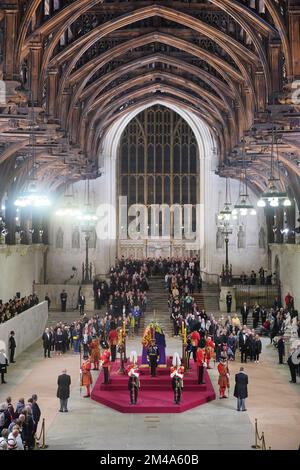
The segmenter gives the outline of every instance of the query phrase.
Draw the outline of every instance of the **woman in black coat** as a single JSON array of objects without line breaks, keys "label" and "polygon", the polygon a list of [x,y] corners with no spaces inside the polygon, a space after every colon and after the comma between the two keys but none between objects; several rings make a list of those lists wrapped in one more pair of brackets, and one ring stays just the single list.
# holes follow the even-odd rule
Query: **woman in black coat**
[{"label": "woman in black coat", "polygon": [[255,350],[254,359],[255,363],[259,363],[259,357],[261,353],[262,349],[262,343],[260,339],[259,335],[256,335],[255,340]]}]

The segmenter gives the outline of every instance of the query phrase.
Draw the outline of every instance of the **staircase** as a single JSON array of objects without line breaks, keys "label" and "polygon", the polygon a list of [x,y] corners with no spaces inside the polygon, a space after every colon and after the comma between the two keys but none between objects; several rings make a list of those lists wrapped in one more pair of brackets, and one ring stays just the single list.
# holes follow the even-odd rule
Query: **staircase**
[{"label": "staircase", "polygon": [[155,319],[162,328],[166,336],[173,336],[173,329],[168,310],[168,291],[164,287],[164,278],[161,276],[156,276],[149,279],[149,290],[147,294],[147,310],[145,316],[145,328],[149,322],[154,319],[154,309],[155,311]]},{"label": "staircase", "polygon": [[199,309],[201,310],[205,309],[207,313],[213,313],[219,311],[219,302],[220,290],[217,285],[203,283],[202,288],[200,293],[196,292],[192,295],[196,302]]}]

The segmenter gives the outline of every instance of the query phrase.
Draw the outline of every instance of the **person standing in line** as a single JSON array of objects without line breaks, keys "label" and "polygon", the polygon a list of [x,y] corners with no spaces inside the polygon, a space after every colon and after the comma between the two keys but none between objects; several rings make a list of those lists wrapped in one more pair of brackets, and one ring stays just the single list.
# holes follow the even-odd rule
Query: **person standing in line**
[{"label": "person standing in line", "polygon": [[82,293],[81,295],[80,293],[78,302],[80,311],[80,315],[83,315],[84,314],[84,310],[86,301],[85,297]]},{"label": "person standing in line", "polygon": [[15,332],[13,331],[10,332],[9,342],[10,358],[9,362],[11,363],[15,363],[14,358],[15,351],[16,347],[16,342],[14,338]]},{"label": "person standing in line", "polygon": [[247,325],[247,321],[249,312],[249,307],[248,307],[246,302],[244,302],[243,306],[241,308],[242,321],[242,325]]},{"label": "person standing in line", "polygon": [[181,364],[180,358],[178,353],[174,353],[173,360],[172,365],[173,363],[173,367],[171,367],[170,372],[170,376],[172,379],[172,386],[174,393],[174,403],[176,404],[180,404],[182,396],[183,384],[184,372],[184,368]]},{"label": "person standing in line", "polygon": [[203,382],[204,367],[205,363],[205,358],[203,350],[199,347],[198,347],[196,355],[196,362],[198,369],[198,384],[203,384],[206,382]]},{"label": "person standing in line", "polygon": [[63,290],[60,295],[61,303],[61,310],[62,312],[66,312],[67,298],[68,296],[65,290],[63,288]]},{"label": "person standing in line", "polygon": [[[292,348],[290,352],[290,354],[287,361],[288,366],[289,366],[291,377],[290,383],[297,383],[296,376],[296,371],[298,367],[299,363],[297,364],[296,365],[293,361],[293,356],[295,352],[296,360],[298,360],[300,354],[300,350],[298,347],[297,351],[296,348]],[[298,353],[298,355],[297,356],[296,350]]]},{"label": "person standing in line", "polygon": [[283,336],[281,335],[277,343],[278,354],[279,358],[279,364],[283,364],[283,358],[285,354],[285,342]]},{"label": "person standing in line", "polygon": [[227,389],[229,390],[230,386],[229,379],[229,370],[228,365],[227,358],[223,357],[222,356],[221,361],[218,365],[219,379],[218,378],[219,392],[219,397],[220,399],[227,398],[225,394]]},{"label": "person standing in line", "polygon": [[259,363],[259,357],[261,353],[262,349],[262,343],[258,334],[257,336],[256,334],[255,338],[254,355],[254,359],[255,363]]},{"label": "person standing in line", "polygon": [[0,350],[0,365],[1,383],[4,384],[7,382],[4,380],[4,376],[7,372],[8,360],[4,350]]},{"label": "person standing in line", "polygon": [[150,346],[148,349],[147,353],[147,357],[150,367],[151,376],[154,377],[156,376],[156,370],[159,360],[159,351],[158,347],[157,347],[154,339],[152,339],[151,342]]},{"label": "person standing in line", "polygon": [[229,290],[228,293],[226,296],[226,297],[227,313],[231,313],[232,301],[232,296]]},{"label": "person standing in line", "polygon": [[50,310],[51,300],[47,292],[45,296],[45,301],[47,301],[48,305],[48,312]]},{"label": "person standing in line", "polygon": [[242,366],[239,373],[235,375],[235,384],[234,395],[237,399],[237,411],[246,411],[245,404],[245,400],[248,396],[248,377],[246,373],[245,374],[244,369]]},{"label": "person standing in line", "polygon": [[101,384],[109,384],[109,379],[110,359],[111,355],[108,344],[105,341],[102,345],[104,351],[102,352],[100,364],[103,368],[104,376],[104,382]]},{"label": "person standing in line", "polygon": [[111,356],[111,361],[114,362],[115,362],[116,358],[116,354],[118,341],[118,333],[116,327],[116,325],[114,321],[113,320],[110,324],[110,331],[108,335],[108,341],[110,346]]},{"label": "person standing in line", "polygon": [[40,408],[38,404],[37,405],[38,396],[35,394],[33,394],[32,397],[32,414],[34,422],[34,435],[37,431],[38,425],[40,420],[41,414]]},{"label": "person standing in line", "polygon": [[128,382],[128,388],[130,397],[130,401],[132,405],[136,405],[137,404],[138,392],[140,386],[139,375],[139,370],[137,362],[137,355],[136,351],[132,351],[130,355],[130,358],[131,364],[128,366],[127,371],[129,379]]},{"label": "person standing in line", "polygon": [[44,351],[44,356],[46,359],[47,355],[49,359],[51,357],[50,354],[52,342],[52,334],[49,329],[50,328],[46,328],[42,336],[43,345]]},{"label": "person standing in line", "polygon": [[86,394],[84,398],[90,397],[90,389],[91,385],[93,382],[91,371],[91,362],[90,362],[88,354],[84,354],[83,358],[83,362],[81,366],[81,386],[85,386],[86,388]]},{"label": "person standing in line", "polygon": [[71,379],[70,375],[67,374],[67,370],[65,368],[59,376],[57,382],[58,387],[57,392],[57,396],[60,400],[60,407],[59,411],[62,412],[68,412],[67,403],[68,405],[68,400],[70,396],[70,391]]}]

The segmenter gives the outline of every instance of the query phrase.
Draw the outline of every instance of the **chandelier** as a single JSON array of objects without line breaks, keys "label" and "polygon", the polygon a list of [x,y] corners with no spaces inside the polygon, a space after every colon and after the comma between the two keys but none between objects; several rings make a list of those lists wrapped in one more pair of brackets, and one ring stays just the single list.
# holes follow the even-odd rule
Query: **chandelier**
[{"label": "chandelier", "polygon": [[226,198],[223,209],[219,212],[218,217],[219,222],[227,222],[231,220],[232,215],[232,211],[231,207],[232,205],[231,201],[230,188],[229,178],[227,176],[226,178]]},{"label": "chandelier", "polygon": [[36,124],[35,120],[34,107],[31,99],[31,105],[32,115],[30,125],[30,132],[31,154],[32,162],[31,173],[28,168],[28,179],[25,191],[18,195],[17,199],[13,202],[16,207],[23,208],[30,207],[34,208],[41,207],[49,207],[52,203],[50,199],[49,199],[47,195],[39,191],[37,186],[36,167],[36,141],[35,128]]},{"label": "chandelier", "polygon": [[[277,182],[280,181],[278,177],[277,179],[274,174],[274,169],[275,165],[279,174],[279,158],[278,141],[275,142],[275,128],[273,125],[272,130],[272,136],[271,159],[271,174],[268,180],[268,188],[261,196],[256,206],[264,208],[268,205],[275,208],[281,205],[285,207],[290,207],[292,204],[287,194],[287,192],[283,191],[279,191],[276,185]],[[274,146],[276,146],[276,160],[274,154]]]},{"label": "chandelier", "polygon": [[82,212],[79,207],[76,206],[74,198],[74,189],[72,184],[71,189],[69,193],[69,188],[66,180],[65,186],[65,190],[64,199],[62,205],[56,210],[55,215],[59,217],[76,218],[80,217],[82,213]]},{"label": "chandelier", "polygon": [[245,159],[245,140],[243,140],[243,150],[242,154],[243,160],[243,167],[240,179],[239,195],[237,203],[234,205],[234,209],[232,212],[233,219],[237,219],[239,214],[242,216],[247,216],[248,214],[252,215],[256,215],[256,211],[253,204],[251,202],[250,197],[248,193],[247,174],[246,164]]}]

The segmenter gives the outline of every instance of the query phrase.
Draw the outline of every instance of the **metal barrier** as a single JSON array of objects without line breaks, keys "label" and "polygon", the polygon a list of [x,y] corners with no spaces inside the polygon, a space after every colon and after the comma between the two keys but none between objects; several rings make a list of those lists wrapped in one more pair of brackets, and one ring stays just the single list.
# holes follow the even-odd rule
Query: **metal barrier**
[{"label": "metal barrier", "polygon": [[[251,446],[253,449],[262,450],[267,450],[266,445],[265,439],[264,432],[261,433],[261,436],[259,436],[257,421],[259,420],[255,419],[255,444]],[[268,450],[271,450],[271,447],[269,447]],[[261,442],[261,445],[259,445],[259,442]]]},{"label": "metal barrier", "polygon": [[[35,440],[35,444],[34,449],[45,449],[49,447],[50,446],[46,445],[45,425],[45,418],[43,418],[41,430],[39,437],[35,434],[34,438]],[[42,437],[42,443],[40,446],[40,441]]]},{"label": "metal barrier", "polygon": [[241,307],[245,301],[250,306],[257,302],[262,306],[264,306],[267,308],[272,307],[275,297],[281,298],[280,285],[238,285],[234,285],[236,296],[236,302],[237,308]]}]

